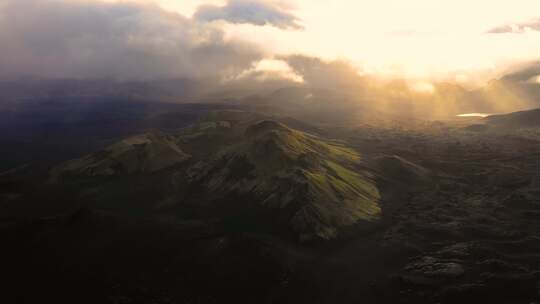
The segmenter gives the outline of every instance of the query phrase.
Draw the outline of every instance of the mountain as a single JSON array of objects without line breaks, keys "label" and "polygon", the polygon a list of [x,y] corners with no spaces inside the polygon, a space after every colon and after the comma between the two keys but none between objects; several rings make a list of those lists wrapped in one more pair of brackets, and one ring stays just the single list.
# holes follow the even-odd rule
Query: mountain
[{"label": "mountain", "polygon": [[495,115],[487,117],[485,120],[487,124],[497,127],[512,128],[531,128],[540,127],[540,109],[535,109],[533,110],[523,111],[502,115]]},{"label": "mountain", "polygon": [[258,112],[269,113],[293,117],[301,120],[319,124],[338,125],[345,125],[354,124],[361,120],[367,119],[368,115],[372,117],[375,113],[374,109],[351,97],[352,94],[335,90],[311,88],[309,87],[283,87],[267,94],[251,95],[239,100],[239,104],[248,106]]},{"label": "mountain", "polygon": [[[63,163],[51,170],[51,180],[61,182],[65,181],[81,189],[81,193],[93,192],[95,187],[100,187],[101,200],[113,205],[115,201],[133,201],[145,197],[145,202],[138,205],[145,209],[141,212],[163,212],[181,217],[187,216],[204,221],[217,219],[224,225],[243,232],[261,231],[265,233],[290,237],[303,241],[318,239],[327,240],[336,238],[342,229],[361,223],[375,222],[379,217],[381,212],[379,204],[380,194],[371,175],[361,165],[361,156],[343,143],[292,128],[267,116],[243,111],[209,112],[200,122],[167,135],[163,133],[153,132],[130,137],[90,155]],[[312,128],[293,119],[284,118],[294,126]],[[123,206],[117,204],[116,210],[121,212],[122,208],[130,208],[129,212],[134,212],[135,204]],[[76,183],[78,178],[86,179],[92,177],[89,183]],[[140,194],[134,197],[134,186]],[[106,177],[109,182],[99,182]]]},{"label": "mountain", "polygon": [[148,172],[155,172],[175,165],[183,162],[189,159],[190,155],[186,154],[178,147],[173,138],[158,132],[154,132],[135,136],[125,139],[102,150],[79,159],[69,161],[53,169],[51,173],[54,179],[66,176],[109,176]]},{"label": "mountain", "polygon": [[397,182],[406,184],[410,187],[420,187],[432,184],[432,172],[421,166],[396,155],[383,155],[375,159],[375,164],[378,170],[387,178]]},{"label": "mountain", "polygon": [[69,159],[73,159],[107,147],[113,139],[124,138],[156,129],[168,132],[183,128],[199,121],[199,117],[211,111],[240,109],[238,106],[223,104],[185,103],[174,103],[151,101],[143,101],[126,98],[86,97],[53,97],[49,98],[11,102],[3,99],[0,105],[0,172],[29,163],[52,166]]},{"label": "mountain", "polygon": [[372,221],[378,219],[380,212],[378,190],[370,176],[359,168],[360,155],[356,152],[340,143],[325,140],[291,128],[274,121],[263,121],[250,125],[238,142],[220,151],[208,162],[199,164],[191,169],[189,173],[192,182],[199,184],[216,198],[225,198],[231,196],[250,198],[250,204],[273,210],[279,210],[277,225],[284,223],[302,240],[336,238],[339,229],[364,221]]}]

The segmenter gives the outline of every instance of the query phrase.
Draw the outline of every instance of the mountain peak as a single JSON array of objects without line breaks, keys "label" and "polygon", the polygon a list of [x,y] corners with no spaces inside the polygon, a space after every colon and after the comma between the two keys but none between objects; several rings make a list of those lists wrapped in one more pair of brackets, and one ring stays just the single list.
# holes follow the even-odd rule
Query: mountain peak
[{"label": "mountain peak", "polygon": [[246,132],[246,136],[250,137],[254,137],[261,136],[267,134],[271,132],[281,132],[292,133],[292,130],[283,124],[275,121],[269,120],[265,120],[254,124],[247,128]]},{"label": "mountain peak", "polygon": [[377,219],[380,213],[378,189],[367,172],[360,171],[357,166],[360,158],[357,152],[340,143],[325,140],[291,128],[273,121],[262,121],[248,127],[242,140],[218,154],[215,159],[197,168],[192,176],[194,182],[207,188],[209,195],[214,195],[218,201],[228,197],[249,197],[250,204],[271,210],[283,210],[280,214],[286,214],[285,222],[278,225],[286,224],[293,233],[302,240],[317,239],[331,239],[337,237],[340,229],[364,221],[371,221]]}]

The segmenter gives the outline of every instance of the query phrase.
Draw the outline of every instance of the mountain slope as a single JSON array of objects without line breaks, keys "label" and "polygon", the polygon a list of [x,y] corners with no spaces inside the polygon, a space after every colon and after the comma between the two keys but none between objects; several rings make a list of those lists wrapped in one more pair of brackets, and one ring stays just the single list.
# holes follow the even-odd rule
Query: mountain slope
[{"label": "mountain slope", "polygon": [[495,115],[485,118],[485,121],[489,124],[498,127],[521,128],[527,128],[540,127],[540,109],[535,109],[533,110],[523,111],[502,115]]},{"label": "mountain slope", "polygon": [[[51,172],[51,180],[64,181],[72,177],[93,177],[94,183],[73,185],[81,188],[80,193],[97,193],[101,195],[96,201],[107,201],[107,208],[118,207],[116,211],[124,211],[122,202],[141,200],[141,212],[161,212],[170,216],[187,217],[192,219],[216,221],[231,229],[250,233],[258,231],[267,234],[276,234],[303,240],[336,238],[342,229],[363,222],[372,222],[378,219],[381,211],[379,206],[380,194],[371,176],[360,167],[360,155],[342,143],[325,139],[290,128],[281,123],[269,120],[262,120],[259,116],[241,112],[226,112],[213,115],[203,122],[178,131],[176,137],[157,133],[148,133],[128,138],[101,151],[57,166]],[[153,183],[140,173],[157,173],[151,176],[158,178]],[[132,196],[134,186],[141,193],[136,199]],[[117,177],[106,184],[101,177]],[[134,212],[134,204],[130,203],[126,212]]]},{"label": "mountain slope", "polygon": [[326,141],[299,131],[294,130],[274,121],[263,121],[247,128],[241,141],[221,151],[209,162],[199,164],[191,169],[189,174],[193,182],[202,185],[218,199],[231,195],[244,195],[256,198],[254,203],[270,209],[277,210],[284,214],[289,228],[302,240],[318,238],[331,239],[336,237],[339,229],[363,221],[372,221],[378,218],[380,211],[378,203],[379,195],[377,188],[369,176],[356,170],[360,157],[356,152],[338,143]]},{"label": "mountain slope", "polygon": [[158,171],[186,161],[190,156],[182,151],[177,145],[172,137],[157,132],[153,132],[135,136],[128,138],[110,146],[99,152],[86,156],[82,158],[69,161],[54,168],[51,172],[53,180],[63,176],[110,176],[140,173],[150,173]]}]

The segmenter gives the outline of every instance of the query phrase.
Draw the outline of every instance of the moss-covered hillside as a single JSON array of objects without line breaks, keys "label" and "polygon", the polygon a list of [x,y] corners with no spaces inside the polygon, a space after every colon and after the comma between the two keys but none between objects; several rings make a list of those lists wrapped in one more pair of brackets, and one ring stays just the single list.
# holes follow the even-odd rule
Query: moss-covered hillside
[{"label": "moss-covered hillside", "polygon": [[311,239],[316,238],[331,239],[336,237],[340,228],[353,225],[361,221],[374,221],[380,214],[378,189],[367,173],[362,172],[357,168],[361,157],[358,153],[340,143],[325,140],[290,128],[274,121],[262,121],[248,127],[240,140],[234,144],[219,151],[212,160],[194,167],[189,171],[192,181],[202,184],[215,196],[224,197],[230,194],[240,195],[244,194],[256,198],[255,204],[260,204],[263,208],[280,209],[289,214],[288,225],[301,239]]}]

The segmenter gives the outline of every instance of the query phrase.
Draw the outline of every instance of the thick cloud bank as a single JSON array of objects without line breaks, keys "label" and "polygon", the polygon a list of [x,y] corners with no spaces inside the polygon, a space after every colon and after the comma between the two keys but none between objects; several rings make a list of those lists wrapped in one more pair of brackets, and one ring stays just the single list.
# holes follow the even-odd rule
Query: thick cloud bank
[{"label": "thick cloud bank", "polygon": [[319,58],[300,55],[284,56],[282,59],[291,67],[294,72],[302,77],[306,83],[313,87],[334,88],[352,88],[350,87],[362,88],[365,84],[366,79],[360,75],[358,69],[347,62],[338,60],[330,61],[325,61]]},{"label": "thick cloud bank", "polygon": [[513,71],[506,74],[502,79],[506,81],[521,82],[528,82],[532,79],[540,76],[540,60],[535,62],[531,62]]},{"label": "thick cloud bank", "polygon": [[251,24],[260,26],[269,25],[282,29],[302,30],[302,26],[298,22],[298,18],[284,9],[280,7],[264,1],[242,0],[229,0],[226,5],[222,6],[206,5],[200,6],[195,15],[195,19],[203,21],[208,21],[223,20],[231,23],[240,24]]},{"label": "thick cloud bank", "polygon": [[261,58],[261,52],[251,45],[236,41],[228,41],[221,30],[204,23],[162,10],[158,6],[132,2],[110,3],[97,1],[49,0],[3,0],[0,5],[0,78],[12,78],[24,76],[91,78],[148,79],[178,77],[197,78],[215,76],[226,76],[240,72]]}]

